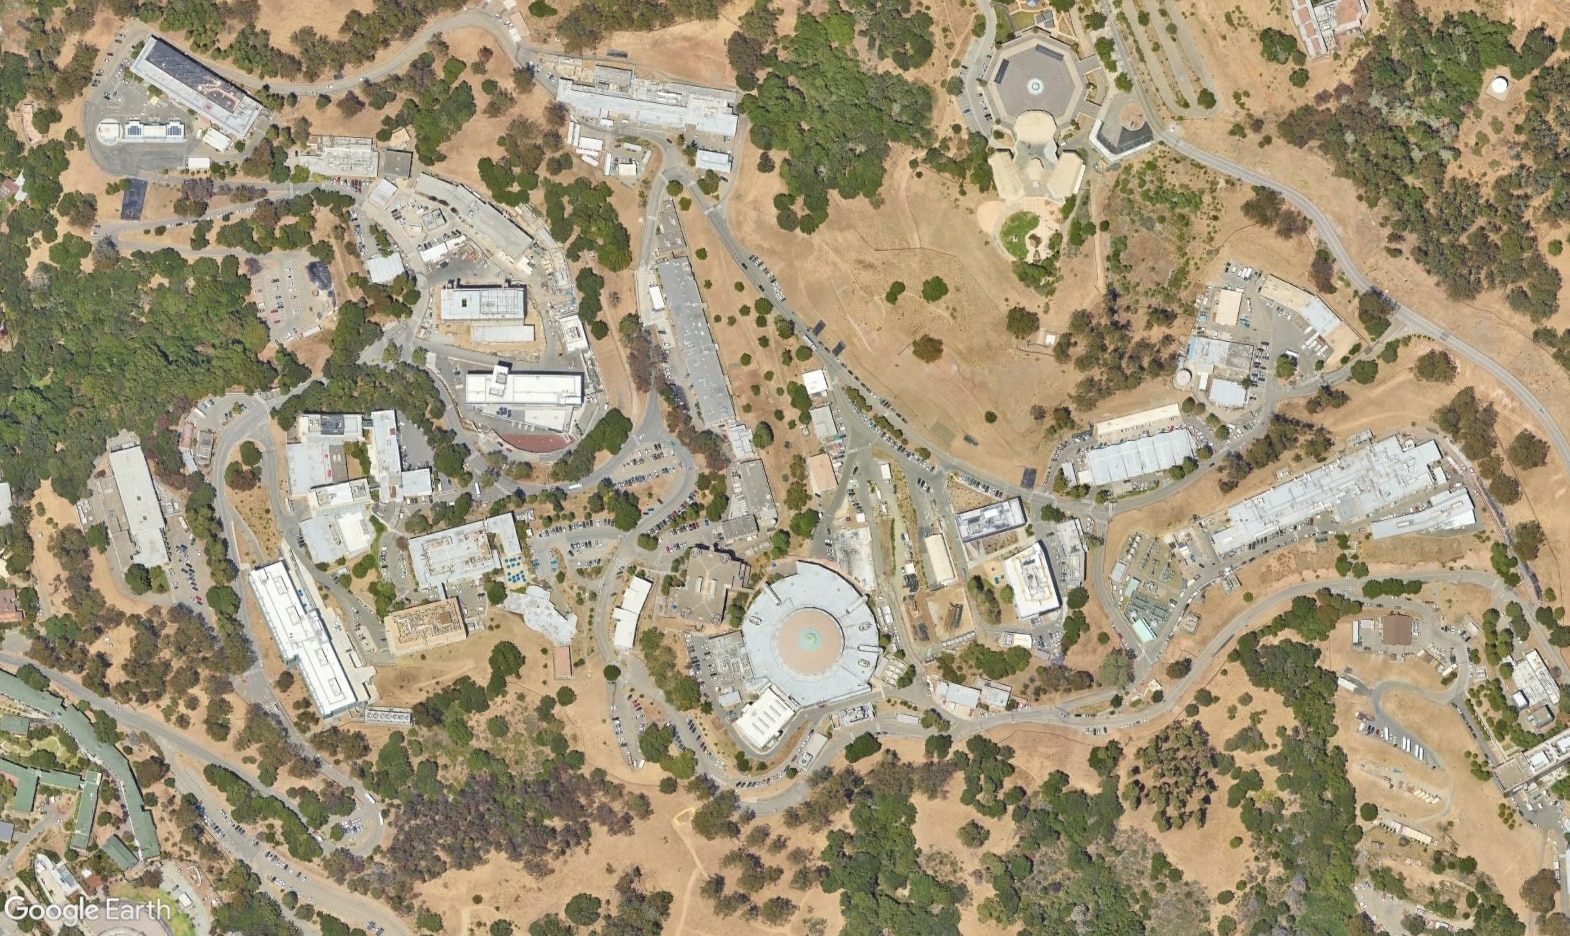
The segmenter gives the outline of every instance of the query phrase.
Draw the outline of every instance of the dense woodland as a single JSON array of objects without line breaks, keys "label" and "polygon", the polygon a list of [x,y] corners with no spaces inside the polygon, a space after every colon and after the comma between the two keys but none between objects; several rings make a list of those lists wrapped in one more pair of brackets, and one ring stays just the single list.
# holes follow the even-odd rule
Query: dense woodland
[{"label": "dense woodland", "polygon": [[[1531,106],[1522,126],[1527,159],[1488,179],[1478,179],[1451,167],[1466,144],[1460,133],[1481,93],[1485,72],[1507,66],[1518,80],[1533,74],[1554,53],[1557,44],[1542,26],[1529,32],[1518,49],[1509,42],[1515,27],[1471,12],[1448,14],[1434,23],[1409,0],[1395,3],[1387,28],[1373,36],[1349,83],[1291,112],[1281,123],[1282,138],[1296,146],[1317,145],[1339,174],[1351,180],[1370,204],[1385,211],[1393,251],[1406,251],[1436,277],[1454,299],[1472,299],[1485,290],[1502,289],[1510,306],[1539,323],[1555,314],[1561,275],[1548,264],[1530,221],[1537,216],[1549,222],[1566,217],[1564,151],[1570,142],[1556,90],[1570,82],[1570,72],[1562,62],[1541,75],[1544,87],[1531,93]],[[1498,121],[1489,131],[1497,135],[1506,130]]]}]

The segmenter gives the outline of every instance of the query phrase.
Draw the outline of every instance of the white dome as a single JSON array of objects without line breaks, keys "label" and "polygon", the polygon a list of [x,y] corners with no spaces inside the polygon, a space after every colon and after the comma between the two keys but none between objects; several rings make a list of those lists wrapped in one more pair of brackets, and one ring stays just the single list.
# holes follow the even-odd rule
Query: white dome
[{"label": "white dome", "polygon": [[1510,82],[1505,76],[1501,75],[1495,77],[1490,83],[1489,88],[1490,92],[1495,95],[1504,95],[1508,91]]}]

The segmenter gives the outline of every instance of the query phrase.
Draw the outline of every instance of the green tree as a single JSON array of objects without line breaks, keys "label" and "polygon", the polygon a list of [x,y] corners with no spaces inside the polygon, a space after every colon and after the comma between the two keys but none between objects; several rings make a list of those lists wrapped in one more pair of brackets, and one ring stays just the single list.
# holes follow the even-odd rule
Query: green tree
[{"label": "green tree", "polygon": [[1458,375],[1458,368],[1448,353],[1442,350],[1435,349],[1427,352],[1418,358],[1413,367],[1414,375],[1417,379],[1430,382],[1452,383]]},{"label": "green tree", "polygon": [[912,346],[912,353],[919,360],[925,363],[933,363],[942,357],[944,348],[942,340],[925,334],[915,340]]},{"label": "green tree", "polygon": [[922,282],[921,293],[923,300],[929,303],[936,303],[949,294],[949,286],[940,276],[934,276]]},{"label": "green tree", "polygon": [[126,568],[125,579],[127,586],[133,595],[142,595],[148,593],[152,587],[150,571],[146,566],[140,563],[133,563]]},{"label": "green tree", "polygon": [[598,897],[585,893],[578,893],[568,901],[564,913],[568,920],[575,924],[586,927],[595,925],[599,921],[601,914],[602,901]]},{"label": "green tree", "polygon": [[882,749],[880,741],[873,735],[869,733],[863,733],[858,736],[846,747],[845,754],[847,762],[854,763],[873,755]]},{"label": "green tree", "polygon": [[1009,333],[1014,337],[1021,340],[1029,337],[1037,332],[1040,326],[1040,318],[1038,314],[1023,307],[1015,306],[1007,313],[1006,326]]}]

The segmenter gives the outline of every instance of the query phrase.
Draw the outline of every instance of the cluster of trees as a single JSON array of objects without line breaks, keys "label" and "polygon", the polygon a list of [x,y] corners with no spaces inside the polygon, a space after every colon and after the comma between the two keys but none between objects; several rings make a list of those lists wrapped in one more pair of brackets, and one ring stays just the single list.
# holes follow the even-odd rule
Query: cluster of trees
[{"label": "cluster of trees", "polygon": [[1429,382],[1452,383],[1458,375],[1459,371],[1454,361],[1447,352],[1439,349],[1433,349],[1420,356],[1413,366],[1414,376],[1419,380]]},{"label": "cluster of trees", "polygon": [[1479,181],[1448,169],[1459,154],[1454,141],[1488,71],[1506,65],[1521,78],[1542,64],[1557,45],[1541,26],[1529,33],[1518,50],[1509,41],[1515,27],[1471,12],[1447,14],[1435,24],[1410,1],[1395,4],[1388,29],[1371,43],[1344,90],[1292,111],[1280,124],[1282,138],[1294,146],[1318,145],[1338,174],[1351,180],[1368,203],[1385,208],[1394,243],[1410,243],[1406,250],[1457,299],[1472,299],[1485,289],[1504,289],[1508,305],[1539,323],[1555,313],[1561,277],[1544,257],[1530,219],[1538,194],[1553,189],[1562,173],[1563,136],[1557,121],[1547,118],[1526,124],[1532,157],[1541,154],[1546,167],[1534,161],[1514,164],[1491,180]]},{"label": "cluster of trees", "polygon": [[609,33],[625,31],[650,31],[691,20],[715,20],[723,4],[717,0],[586,0],[572,8],[556,25],[556,32],[569,52],[578,52],[598,46]]},{"label": "cluster of trees", "polygon": [[1273,414],[1264,433],[1242,450],[1228,453],[1221,463],[1220,490],[1225,493],[1235,490],[1252,472],[1269,467],[1300,445],[1306,452],[1328,453],[1333,443],[1327,431],[1314,423]]},{"label": "cluster of trees", "polygon": [[[1283,239],[1290,239],[1306,234],[1309,229],[1308,219],[1299,211],[1286,203],[1284,197],[1275,190],[1255,185],[1252,196],[1240,207],[1246,218],[1262,227],[1273,228],[1277,236]],[[1293,39],[1294,49],[1297,41]]]},{"label": "cluster of trees", "polygon": [[243,777],[215,764],[208,764],[203,771],[205,780],[225,796],[232,818],[238,823],[277,822],[280,833],[291,856],[297,860],[313,861],[322,856],[322,849],[303,820],[284,800],[258,791]]},{"label": "cluster of trees", "polygon": [[545,215],[553,238],[564,246],[569,259],[575,262],[592,250],[599,265],[612,273],[630,268],[633,258],[629,233],[621,223],[611,199],[612,193],[608,183],[602,181],[594,185],[580,177],[565,185],[548,179],[544,183]]},{"label": "cluster of trees", "polygon": [[[1468,386],[1459,391],[1450,403],[1437,409],[1434,414],[1434,419],[1439,428],[1453,439],[1476,468],[1480,476],[1487,481],[1489,494],[1503,505],[1515,504],[1522,497],[1519,480],[1503,471],[1503,462],[1497,453],[1498,439],[1495,429],[1497,411],[1492,403],[1482,403],[1473,387]],[[1516,436],[1506,454],[1511,463],[1524,470],[1546,463],[1547,444],[1524,429]]]},{"label": "cluster of trees", "polygon": [[1074,406],[1087,411],[1119,392],[1136,388],[1147,381],[1168,378],[1175,372],[1181,351],[1173,334],[1163,334],[1155,338],[1144,335],[1136,336],[1131,309],[1125,307],[1120,296],[1109,291],[1097,313],[1084,309],[1076,310],[1071,316],[1069,328],[1054,347],[1054,355],[1060,363],[1069,363],[1086,375],[1078,383],[1071,397]]},{"label": "cluster of trees", "polygon": [[701,690],[696,680],[679,667],[675,651],[669,646],[661,629],[649,626],[639,634],[639,646],[651,676],[668,701],[680,711],[696,710],[702,702]]},{"label": "cluster of trees", "polygon": [[1122,794],[1132,809],[1137,810],[1148,802],[1155,807],[1155,823],[1158,829],[1183,828],[1192,820],[1201,829],[1207,821],[1211,798],[1217,787],[1213,773],[1230,769],[1230,758],[1215,751],[1202,724],[1196,721],[1170,723],[1136,753],[1138,764],[1130,766],[1130,779]]},{"label": "cluster of trees", "polygon": [[561,482],[576,482],[592,473],[596,457],[601,453],[613,454],[621,450],[631,433],[633,423],[618,409],[612,408],[585,434],[576,447],[552,465],[550,474],[551,480]]},{"label": "cluster of trees", "polygon": [[[820,16],[801,14],[791,38],[778,37],[772,15],[754,16],[727,46],[743,87],[755,84],[739,105],[751,122],[750,140],[761,150],[786,153],[778,168],[787,190],[776,198],[777,221],[782,228],[810,234],[827,219],[830,192],[848,198],[878,196],[893,143],[925,148],[931,144],[932,90],[895,73],[865,71],[856,55],[856,17],[842,11]],[[885,25],[894,19],[878,14],[878,41],[893,54],[912,54],[901,37],[908,34],[908,25],[897,35]],[[864,0],[861,10],[897,10],[901,0]]]}]

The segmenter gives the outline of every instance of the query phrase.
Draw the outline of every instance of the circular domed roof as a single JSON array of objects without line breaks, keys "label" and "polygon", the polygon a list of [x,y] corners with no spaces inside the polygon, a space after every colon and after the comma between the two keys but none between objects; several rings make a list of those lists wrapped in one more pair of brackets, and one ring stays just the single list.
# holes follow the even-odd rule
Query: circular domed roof
[{"label": "circular domed roof", "polygon": [[1000,48],[994,57],[986,85],[996,118],[1006,126],[1034,111],[1042,111],[1052,116],[1058,126],[1072,118],[1084,95],[1084,83],[1078,71],[1074,51],[1060,41],[1039,33],[1031,33],[1011,41]]},{"label": "circular domed roof", "polygon": [[1192,372],[1186,368],[1179,368],[1174,375],[1174,385],[1180,389],[1188,387],[1192,380]]},{"label": "circular domed roof", "polygon": [[844,637],[837,620],[825,611],[815,608],[805,608],[785,616],[775,641],[775,649],[781,662],[794,673],[806,678],[821,676],[835,666],[844,647]]},{"label": "circular domed roof", "polygon": [[1021,114],[1015,123],[1015,134],[1020,143],[1037,146],[1050,144],[1055,140],[1058,128],[1056,119],[1046,111],[1032,110]]},{"label": "circular domed roof", "polygon": [[1490,92],[1496,95],[1502,95],[1508,92],[1510,84],[1509,79],[1502,75],[1498,75],[1490,83],[1489,88]]}]

